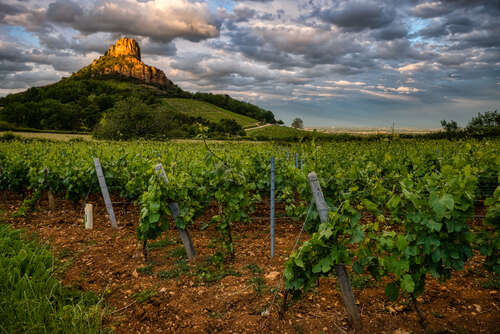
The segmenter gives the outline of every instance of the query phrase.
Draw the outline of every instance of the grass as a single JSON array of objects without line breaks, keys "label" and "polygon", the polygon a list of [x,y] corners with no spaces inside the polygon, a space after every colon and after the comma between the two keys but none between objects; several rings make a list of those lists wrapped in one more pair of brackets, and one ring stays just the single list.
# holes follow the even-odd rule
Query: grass
[{"label": "grass", "polygon": [[180,259],[180,260],[175,261],[174,266],[171,270],[167,271],[163,270],[159,272],[158,273],[157,275],[159,279],[169,280],[174,278],[178,278],[182,275],[186,275],[190,274],[191,268],[185,259]]},{"label": "grass", "polygon": [[188,115],[196,117],[202,117],[209,120],[209,121],[218,122],[222,119],[233,119],[244,128],[256,126],[259,122],[252,118],[229,111],[206,102],[199,101],[191,99],[173,98],[168,98],[163,100],[162,106],[168,110],[172,110],[188,114]]},{"label": "grass", "polygon": [[247,135],[251,137],[266,137],[272,139],[280,139],[292,137],[299,137],[304,134],[308,134],[310,132],[289,127],[276,125],[272,125],[248,131]]},{"label": "grass", "polygon": [[[76,134],[60,133],[53,133],[31,132],[17,132],[13,133],[17,136],[28,138],[40,139],[63,140],[61,141],[79,140],[77,139],[84,140],[92,140],[91,135]],[[2,136],[9,131],[0,131],[0,136]]]},{"label": "grass", "polygon": [[482,288],[488,289],[492,289],[499,290],[500,288],[500,275],[495,273],[487,273],[486,278],[481,284]]},{"label": "grass", "polygon": [[165,248],[168,246],[173,245],[175,245],[177,242],[167,239],[161,239],[163,240],[156,241],[152,241],[147,244],[147,249],[149,250]]},{"label": "grass", "polygon": [[144,267],[137,268],[137,273],[141,275],[152,275],[153,273],[153,267],[152,265],[148,265],[146,266],[142,266]]},{"label": "grass", "polygon": [[179,246],[172,249],[168,252],[168,257],[171,258],[182,258],[186,256],[186,251],[184,247],[183,246]]},{"label": "grass", "polygon": [[267,288],[265,279],[259,276],[255,276],[250,279],[249,284],[252,286],[255,293],[260,296],[265,289]]},{"label": "grass", "polygon": [[254,274],[261,274],[265,271],[257,265],[253,264],[249,264],[244,266],[244,269],[248,269],[249,270]]},{"label": "grass", "polygon": [[105,310],[100,299],[95,294],[72,289],[63,286],[55,276],[60,267],[47,246],[41,244],[35,240],[27,238],[22,231],[12,228],[5,224],[0,224],[0,333],[102,333],[107,331],[102,328],[102,320]]},{"label": "grass", "polygon": [[227,276],[241,276],[242,274],[230,268],[225,268],[224,264],[220,262],[220,256],[216,254],[216,255],[206,257],[202,263],[198,264],[193,273],[197,276],[198,281],[210,284],[214,283],[222,279]]},{"label": "grass", "polygon": [[138,303],[142,303],[149,300],[157,294],[157,291],[154,289],[144,289],[132,295],[132,299],[133,297]]}]

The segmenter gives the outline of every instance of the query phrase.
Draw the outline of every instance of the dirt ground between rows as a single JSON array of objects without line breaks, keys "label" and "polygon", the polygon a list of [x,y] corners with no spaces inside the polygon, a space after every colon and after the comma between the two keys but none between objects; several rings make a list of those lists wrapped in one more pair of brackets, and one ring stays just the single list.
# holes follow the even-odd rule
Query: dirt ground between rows
[{"label": "dirt ground between rows", "polygon": [[[49,210],[47,200],[41,200],[35,211],[27,218],[9,218],[21,204],[23,199],[17,194],[1,194],[0,210],[6,211],[6,221],[17,227],[36,233],[42,241],[48,242],[67,267],[62,280],[67,285],[103,294],[110,309],[104,324],[118,333],[394,333],[422,333],[416,314],[404,299],[392,304],[385,298],[383,284],[359,277],[353,277],[354,292],[362,318],[363,329],[356,331],[351,327],[334,277],[321,279],[318,288],[289,308],[282,321],[278,319],[278,305],[283,299],[280,291],[274,300],[276,288],[280,286],[283,265],[293,247],[302,223],[289,220],[278,220],[276,228],[276,256],[271,259],[269,255],[269,231],[267,219],[255,220],[250,223],[235,223],[233,229],[236,259],[225,266],[229,275],[213,282],[202,279],[206,258],[214,253],[212,240],[218,235],[213,226],[200,230],[202,222],[210,217],[209,211],[189,230],[198,256],[189,262],[183,257],[178,233],[173,229],[165,233],[157,248],[150,250],[150,264],[145,262],[137,245],[135,229],[139,221],[139,207],[115,203],[115,211],[119,226],[117,232],[111,229],[102,200],[95,196],[87,202],[94,204],[94,230],[83,229],[83,201],[77,204],[57,199],[56,210]],[[487,277],[481,266],[481,257],[475,256],[467,265],[466,270],[455,274],[444,285],[430,278],[425,294],[417,299],[428,323],[427,333],[500,333],[500,294],[497,289],[484,287]],[[266,216],[268,211],[265,205],[253,215]]]}]

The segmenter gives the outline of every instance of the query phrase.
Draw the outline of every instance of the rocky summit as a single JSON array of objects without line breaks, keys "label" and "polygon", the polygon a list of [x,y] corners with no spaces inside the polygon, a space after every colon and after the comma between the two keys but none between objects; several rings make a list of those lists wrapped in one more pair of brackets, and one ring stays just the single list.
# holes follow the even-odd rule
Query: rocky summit
[{"label": "rocky summit", "polygon": [[122,38],[112,45],[104,55],[95,60],[89,65],[78,71],[74,76],[95,77],[117,74],[122,76],[135,78],[148,83],[171,86],[173,84],[166,76],[163,71],[155,67],[144,64],[141,60],[141,53],[139,44],[134,39],[128,38]]},{"label": "rocky summit", "polygon": [[133,39],[125,38],[121,38],[113,45],[109,49],[105,54],[105,56],[115,57],[126,56],[134,57],[141,61],[141,54],[139,44]]}]

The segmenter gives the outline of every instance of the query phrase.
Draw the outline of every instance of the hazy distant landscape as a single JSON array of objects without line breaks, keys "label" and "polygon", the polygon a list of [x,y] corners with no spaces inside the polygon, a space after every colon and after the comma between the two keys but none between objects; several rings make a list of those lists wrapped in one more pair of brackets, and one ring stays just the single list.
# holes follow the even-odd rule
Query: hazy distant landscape
[{"label": "hazy distant landscape", "polygon": [[370,134],[390,134],[394,133],[413,134],[424,134],[433,132],[442,131],[442,128],[431,128],[427,129],[411,128],[394,128],[394,130],[391,128],[382,128],[360,127],[357,128],[353,127],[329,127],[321,128],[323,127],[311,128],[307,128],[306,126],[305,130],[311,131],[315,129],[318,131],[328,133],[345,133],[365,135]]}]

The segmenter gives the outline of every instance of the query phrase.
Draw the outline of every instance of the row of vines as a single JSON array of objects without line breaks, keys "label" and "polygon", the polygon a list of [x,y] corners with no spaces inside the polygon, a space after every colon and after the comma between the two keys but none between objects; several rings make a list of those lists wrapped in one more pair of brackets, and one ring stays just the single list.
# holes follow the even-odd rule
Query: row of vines
[{"label": "row of vines", "polygon": [[[171,214],[168,203],[177,202],[181,211],[174,223],[180,228],[187,228],[209,207],[217,207],[211,221],[220,232],[219,255],[222,262],[235,255],[230,226],[235,222],[248,222],[253,210],[269,194],[270,156],[276,159],[276,198],[285,203],[287,215],[304,221],[311,196],[306,174],[316,171],[330,210],[329,222],[320,223],[317,213],[313,211],[305,227],[311,238],[291,254],[285,265],[285,287],[297,297],[314,287],[319,277],[331,275],[335,265],[341,263],[349,264],[358,273],[368,273],[378,280],[387,280],[386,295],[394,300],[403,292],[414,298],[424,292],[427,274],[444,281],[455,271],[462,270],[475,249],[485,256],[484,266],[493,272],[500,273],[500,195],[499,178],[500,164],[500,141],[417,141],[413,140],[365,143],[341,143],[280,146],[271,144],[231,143],[200,143],[143,142],[123,143],[92,142],[78,143],[46,142],[18,142],[0,143],[0,190],[25,193],[25,204],[19,214],[28,213],[44,191],[50,191],[58,196],[77,202],[100,192],[92,158],[99,157],[111,193],[141,204],[141,220],[137,230],[138,239],[144,241],[155,239],[170,226]],[[159,163],[163,165],[169,182],[165,184],[153,167]],[[295,155],[301,156],[302,168],[296,168]]]}]

